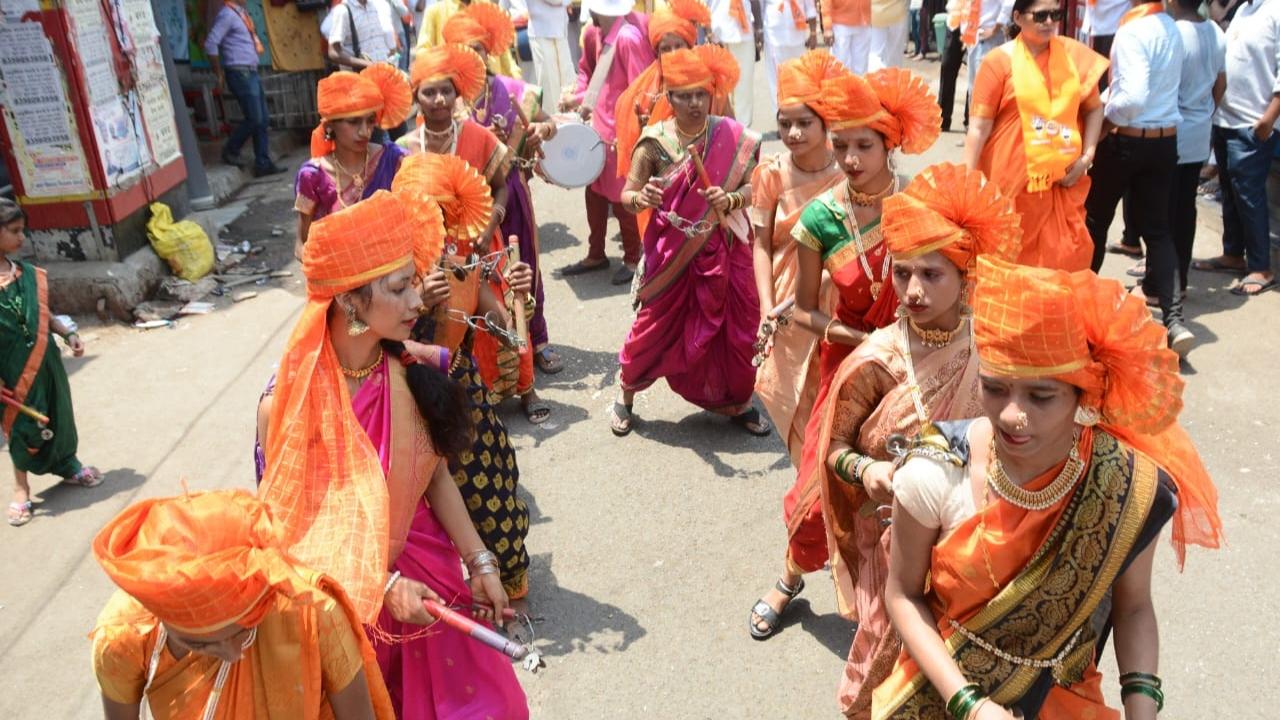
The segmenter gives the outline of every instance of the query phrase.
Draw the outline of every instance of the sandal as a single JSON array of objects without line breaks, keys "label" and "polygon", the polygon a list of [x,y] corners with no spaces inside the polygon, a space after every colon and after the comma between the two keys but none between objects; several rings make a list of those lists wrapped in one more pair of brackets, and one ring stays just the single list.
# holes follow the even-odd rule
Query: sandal
[{"label": "sandal", "polygon": [[1233,264],[1225,263],[1222,257],[1212,257],[1214,258],[1192,260],[1191,269],[1203,272],[1210,272],[1240,275],[1245,274],[1246,270],[1243,264],[1238,266]]},{"label": "sandal", "polygon": [[538,369],[545,374],[552,375],[561,372],[564,368],[561,357],[553,350],[549,347],[545,347],[535,353],[534,361]]},{"label": "sandal", "polygon": [[1105,246],[1108,253],[1125,255],[1136,259],[1140,259],[1144,257],[1144,250],[1139,246],[1133,246],[1122,242],[1118,243],[1110,243]]},{"label": "sandal", "polygon": [[527,419],[532,424],[540,424],[546,421],[550,417],[552,409],[548,403],[540,398],[526,402],[522,401],[522,406]]},{"label": "sandal", "polygon": [[633,417],[632,412],[633,405],[615,401],[611,409],[611,429],[614,435],[618,437],[623,437],[629,434],[632,430]]},{"label": "sandal", "polygon": [[[757,640],[764,640],[776,633],[779,628],[782,614],[789,608],[792,600],[802,592],[805,586],[804,579],[800,578],[794,587],[789,587],[779,578],[774,587],[786,597],[787,601],[780,611],[776,611],[762,598],[756,602],[752,609],[749,619],[749,630],[752,637]],[[768,628],[763,630],[757,626],[762,621]]]},{"label": "sandal", "polygon": [[83,466],[77,473],[72,476],[63,479],[62,484],[73,485],[85,488],[92,488],[98,486],[104,481],[101,473],[96,467],[90,466]]},{"label": "sandal", "polygon": [[772,426],[767,420],[763,419],[758,409],[752,407],[751,409],[730,418],[731,422],[742,427],[751,434],[758,437],[768,436],[772,431]]},{"label": "sandal", "polygon": [[1126,270],[1126,274],[1131,277],[1138,278],[1140,279],[1145,277],[1146,273],[1146,259],[1139,261]]},{"label": "sandal", "polygon": [[1277,282],[1274,278],[1269,280],[1253,279],[1243,279],[1232,285],[1229,291],[1234,295],[1250,297],[1259,295],[1277,286]]},{"label": "sandal", "polygon": [[15,527],[20,527],[30,522],[33,517],[33,503],[29,500],[22,502],[11,502],[8,507],[7,516],[8,525]]}]

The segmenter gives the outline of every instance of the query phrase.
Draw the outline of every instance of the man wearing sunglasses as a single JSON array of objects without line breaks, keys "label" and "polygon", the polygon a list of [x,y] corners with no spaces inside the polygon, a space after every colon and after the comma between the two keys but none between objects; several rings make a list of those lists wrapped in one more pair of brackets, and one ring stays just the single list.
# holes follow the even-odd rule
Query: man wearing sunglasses
[{"label": "man wearing sunglasses", "polygon": [[1142,3],[1135,0],[1133,8],[1122,19],[1111,49],[1111,81],[1107,92],[1103,136],[1091,174],[1093,184],[1086,202],[1086,222],[1094,247],[1092,267],[1096,272],[1101,267],[1109,230],[1122,197],[1127,193],[1135,209],[1136,232],[1147,244],[1147,265],[1143,291],[1158,300],[1171,347],[1185,353],[1194,339],[1182,324],[1181,306],[1176,304],[1177,256],[1170,223],[1170,200],[1178,163],[1177,128],[1182,119],[1178,99],[1184,53],[1181,35],[1174,20],[1165,12],[1162,2]]}]

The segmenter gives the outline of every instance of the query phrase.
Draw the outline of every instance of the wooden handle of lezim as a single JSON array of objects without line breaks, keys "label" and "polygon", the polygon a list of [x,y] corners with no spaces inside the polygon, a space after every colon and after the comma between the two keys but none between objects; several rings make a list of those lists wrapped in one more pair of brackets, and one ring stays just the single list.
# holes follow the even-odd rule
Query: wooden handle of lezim
[{"label": "wooden handle of lezim", "polygon": [[[519,349],[519,354],[523,355],[529,353],[529,338],[525,308],[527,300],[527,293],[521,292],[515,294],[516,301],[515,316],[515,324],[518,337],[525,342]],[[517,236],[509,236],[515,262],[521,264],[522,260]]]},{"label": "wooden handle of lezim", "polygon": [[[708,190],[713,186],[700,156],[695,146],[689,146],[688,150],[704,190]],[[719,225],[727,231],[728,229],[727,220],[720,210],[712,206],[712,209],[717,218]]]}]

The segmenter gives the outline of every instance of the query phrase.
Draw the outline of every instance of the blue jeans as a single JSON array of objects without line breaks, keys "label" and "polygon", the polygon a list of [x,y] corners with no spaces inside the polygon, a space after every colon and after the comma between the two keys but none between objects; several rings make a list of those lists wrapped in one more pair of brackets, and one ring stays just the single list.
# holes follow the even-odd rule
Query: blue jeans
[{"label": "blue jeans", "polygon": [[1220,184],[1223,212],[1223,255],[1233,257],[1245,257],[1248,272],[1271,272],[1269,213],[1266,190],[1267,179],[1280,134],[1273,132],[1266,142],[1259,142],[1250,127],[1238,128],[1226,128],[1215,126],[1211,129],[1213,149],[1220,171]]},{"label": "blue jeans", "polygon": [[255,160],[255,167],[265,169],[273,165],[269,153],[268,133],[269,121],[268,109],[258,73],[255,71],[227,68],[224,73],[228,89],[232,92],[241,108],[243,119],[232,132],[223,150],[224,157],[236,157],[247,140],[252,136]]},{"label": "blue jeans", "polygon": [[987,53],[1003,44],[1006,40],[1006,33],[1002,30],[995,33],[989,38],[985,40],[979,40],[968,52],[967,67],[969,94],[969,101],[971,101],[973,87],[975,83],[978,70]]}]

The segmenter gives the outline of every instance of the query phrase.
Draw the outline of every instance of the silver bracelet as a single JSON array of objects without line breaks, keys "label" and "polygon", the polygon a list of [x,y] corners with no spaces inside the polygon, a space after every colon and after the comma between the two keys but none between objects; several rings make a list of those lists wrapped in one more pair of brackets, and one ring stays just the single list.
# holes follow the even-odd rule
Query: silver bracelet
[{"label": "silver bracelet", "polygon": [[384,595],[390,592],[391,589],[401,576],[400,571],[394,571],[390,576],[387,581],[384,588]]},{"label": "silver bracelet", "polygon": [[468,569],[472,569],[478,565],[490,565],[497,566],[497,556],[488,549],[476,551],[466,563]]}]

